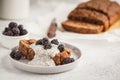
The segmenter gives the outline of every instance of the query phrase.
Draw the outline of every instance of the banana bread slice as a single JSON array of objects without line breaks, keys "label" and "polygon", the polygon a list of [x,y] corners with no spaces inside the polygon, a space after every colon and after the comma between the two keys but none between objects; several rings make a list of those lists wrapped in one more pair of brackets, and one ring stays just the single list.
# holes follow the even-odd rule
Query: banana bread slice
[{"label": "banana bread slice", "polygon": [[88,34],[94,34],[101,33],[103,29],[103,26],[101,25],[96,25],[82,22],[78,21],[68,20],[64,22],[63,21],[62,25],[65,30],[79,33]]},{"label": "banana bread slice", "polygon": [[103,25],[104,27],[103,31],[106,31],[109,27],[109,21],[107,17],[105,15],[98,12],[84,9],[75,9],[69,14],[68,18],[69,20],[73,20],[77,21],[86,22],[86,25],[88,23],[98,25]]},{"label": "banana bread slice", "polygon": [[94,11],[98,12],[107,16],[109,20],[109,24],[110,26],[117,21],[120,17],[120,6],[117,2],[108,0],[93,0],[83,3],[79,4],[76,9],[85,9]]}]

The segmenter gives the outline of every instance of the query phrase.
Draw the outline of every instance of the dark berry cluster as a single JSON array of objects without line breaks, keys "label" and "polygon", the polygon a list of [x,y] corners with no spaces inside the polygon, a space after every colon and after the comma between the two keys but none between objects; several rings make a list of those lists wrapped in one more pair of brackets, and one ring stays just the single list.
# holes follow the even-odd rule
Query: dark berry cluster
[{"label": "dark berry cluster", "polygon": [[64,59],[62,64],[67,64],[75,61],[74,58],[66,58]]},{"label": "dark berry cluster", "polygon": [[56,39],[54,39],[50,41],[49,40],[48,38],[42,38],[44,39],[39,39],[36,43],[36,45],[43,45],[44,49],[51,49],[52,45],[51,44],[59,45],[58,46],[58,50],[61,52],[65,51],[63,50],[65,49],[63,44],[59,44],[59,41]]},{"label": "dark berry cluster", "polygon": [[36,42],[36,45],[43,45],[44,49],[51,49],[52,46],[48,38],[44,38],[39,40]]},{"label": "dark berry cluster", "polygon": [[11,57],[16,60],[20,60],[23,56],[19,51],[15,50],[13,50],[10,54]]},{"label": "dark berry cluster", "polygon": [[44,49],[51,49],[52,45],[50,44],[53,44],[58,45],[59,43],[57,39],[54,39],[50,41],[49,40],[48,38],[42,38],[44,39],[39,39],[36,43],[36,45],[43,45]]},{"label": "dark berry cluster", "polygon": [[18,24],[14,22],[10,22],[8,26],[8,28],[7,26],[3,32],[3,35],[12,36],[19,36],[24,35],[28,33],[26,29],[23,28],[23,25],[20,24],[19,26]]}]

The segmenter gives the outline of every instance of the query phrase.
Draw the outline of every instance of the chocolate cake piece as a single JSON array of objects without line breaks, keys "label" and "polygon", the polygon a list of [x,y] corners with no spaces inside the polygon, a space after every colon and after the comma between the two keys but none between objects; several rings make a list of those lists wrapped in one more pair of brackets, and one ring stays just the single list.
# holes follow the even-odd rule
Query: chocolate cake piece
[{"label": "chocolate cake piece", "polygon": [[101,33],[103,29],[103,26],[101,25],[96,25],[82,22],[78,21],[68,20],[66,22],[65,20],[62,24],[63,28],[68,31],[80,33],[87,34],[94,34]]},{"label": "chocolate cake piece", "polygon": [[105,15],[98,12],[85,9],[77,9],[73,10],[69,15],[68,18],[69,20],[73,20],[77,21],[84,22],[97,25],[103,25],[104,27],[103,31],[107,30],[109,27],[109,21],[107,17]]}]

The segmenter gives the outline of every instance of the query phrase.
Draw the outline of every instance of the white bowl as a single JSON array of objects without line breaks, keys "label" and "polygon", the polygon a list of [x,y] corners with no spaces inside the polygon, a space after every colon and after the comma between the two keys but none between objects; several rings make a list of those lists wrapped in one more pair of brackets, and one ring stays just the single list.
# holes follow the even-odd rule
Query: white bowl
[{"label": "white bowl", "polygon": [[28,37],[29,33],[26,34],[21,36],[9,36],[3,35],[1,32],[0,39],[0,44],[4,47],[10,49],[11,49],[19,44],[19,41],[22,39],[28,39]]},{"label": "white bowl", "polygon": [[[66,48],[70,49],[71,51],[72,56],[70,57],[72,57],[76,60],[73,62],[68,64],[56,66],[51,67],[53,66],[44,66],[46,67],[31,65],[27,64],[28,62],[29,61],[22,59],[24,60],[16,60],[10,57],[10,56],[9,54],[9,58],[14,66],[19,69],[22,70],[35,73],[41,73],[45,74],[52,73],[58,73],[68,71],[74,69],[76,67],[80,60],[81,54],[80,50],[76,47],[72,45],[66,43],[62,43],[64,44]],[[17,49],[17,47],[13,48],[16,49]]]}]

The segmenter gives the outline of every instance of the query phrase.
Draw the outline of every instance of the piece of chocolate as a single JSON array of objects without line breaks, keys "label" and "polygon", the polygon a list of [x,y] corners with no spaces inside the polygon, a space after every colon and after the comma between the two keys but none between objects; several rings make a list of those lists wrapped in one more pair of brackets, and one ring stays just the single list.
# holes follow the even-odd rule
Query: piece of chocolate
[{"label": "piece of chocolate", "polygon": [[57,26],[56,19],[53,19],[48,30],[47,35],[49,38],[52,38],[56,36],[56,32]]}]

